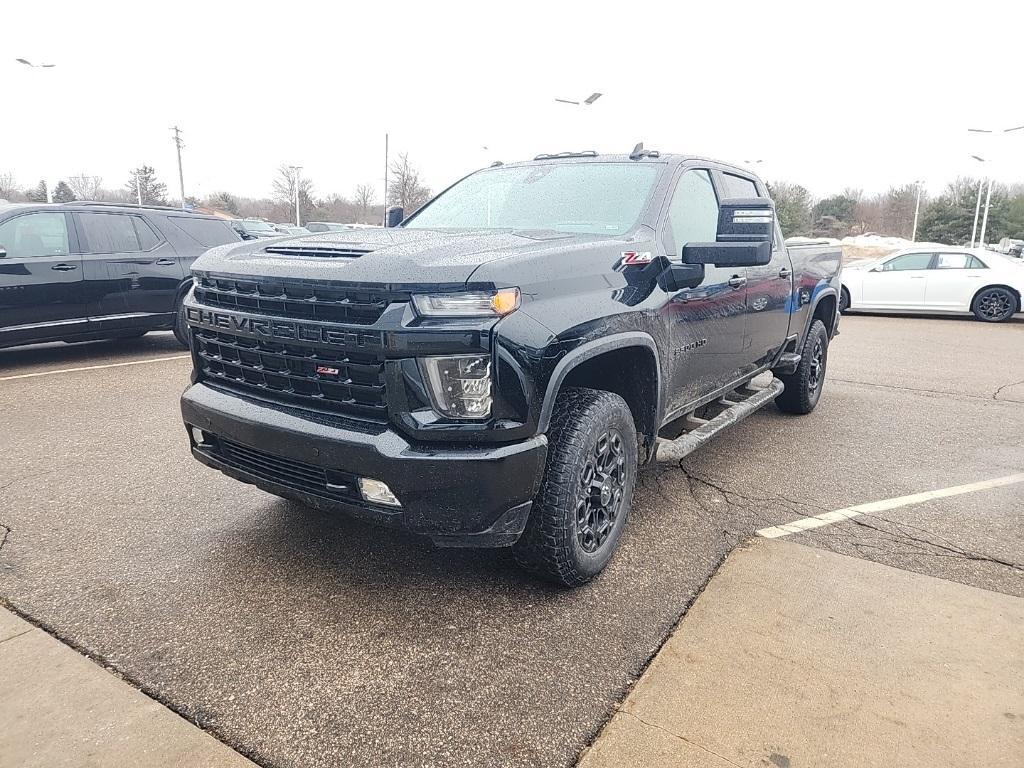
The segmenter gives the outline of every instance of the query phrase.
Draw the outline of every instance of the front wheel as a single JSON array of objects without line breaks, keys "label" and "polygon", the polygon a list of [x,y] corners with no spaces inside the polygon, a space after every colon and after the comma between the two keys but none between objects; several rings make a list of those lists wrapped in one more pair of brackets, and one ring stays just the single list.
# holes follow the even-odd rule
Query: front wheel
[{"label": "front wheel", "polygon": [[178,301],[176,307],[175,320],[173,328],[174,336],[181,346],[188,348],[190,344],[189,336],[190,332],[183,303],[183,296]]},{"label": "front wheel", "polygon": [[793,374],[777,376],[784,384],[784,391],[774,399],[776,404],[783,412],[797,414],[806,414],[811,412],[816,406],[820,397],[824,382],[827,360],[829,338],[825,325],[821,320],[814,320],[807,335],[801,355],[801,362]]},{"label": "front wheel", "polygon": [[549,447],[544,477],[522,536],[512,549],[519,565],[538,576],[566,587],[580,586],[598,575],[607,565],[617,548],[629,513],[638,465],[637,437],[630,409],[618,394],[582,388],[569,388],[559,394],[549,432]]},{"label": "front wheel", "polygon": [[985,288],[976,295],[972,303],[971,309],[976,318],[985,322],[1002,322],[1011,318],[1019,309],[1017,296],[1010,289],[996,286]]}]

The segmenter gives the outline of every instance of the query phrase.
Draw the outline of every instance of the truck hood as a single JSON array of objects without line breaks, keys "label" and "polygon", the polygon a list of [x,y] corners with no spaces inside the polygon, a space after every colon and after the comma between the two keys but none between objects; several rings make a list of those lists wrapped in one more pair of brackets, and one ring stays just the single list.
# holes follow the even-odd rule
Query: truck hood
[{"label": "truck hood", "polygon": [[386,284],[394,288],[411,287],[424,284],[453,286],[465,284],[479,267],[492,262],[516,256],[573,248],[592,242],[603,243],[619,239],[610,236],[570,234],[550,231],[500,230],[463,230],[457,231],[394,228],[341,231],[224,245],[210,250],[194,262],[192,269],[196,272],[267,278],[328,280],[349,283]]}]

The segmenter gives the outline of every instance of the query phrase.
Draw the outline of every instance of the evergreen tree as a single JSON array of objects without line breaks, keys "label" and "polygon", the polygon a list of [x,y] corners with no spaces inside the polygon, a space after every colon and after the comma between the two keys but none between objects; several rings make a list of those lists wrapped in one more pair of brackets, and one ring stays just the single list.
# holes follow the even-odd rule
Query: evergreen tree
[{"label": "evergreen tree", "polygon": [[811,196],[807,189],[799,185],[786,182],[775,182],[768,185],[769,193],[775,203],[778,222],[784,237],[800,235],[809,235],[811,230]]},{"label": "evergreen tree", "polygon": [[167,190],[166,185],[158,181],[152,167],[143,165],[132,171],[129,182],[125,186],[126,193],[130,195],[130,200],[137,201],[141,192],[141,202],[145,205],[167,205]]},{"label": "evergreen tree", "polygon": [[26,192],[26,196],[30,202],[43,203],[48,202],[48,189],[45,180],[40,180],[37,186],[27,191]]},{"label": "evergreen tree", "polygon": [[75,194],[67,183],[63,180],[58,182],[53,191],[53,203],[68,203],[76,200]]}]

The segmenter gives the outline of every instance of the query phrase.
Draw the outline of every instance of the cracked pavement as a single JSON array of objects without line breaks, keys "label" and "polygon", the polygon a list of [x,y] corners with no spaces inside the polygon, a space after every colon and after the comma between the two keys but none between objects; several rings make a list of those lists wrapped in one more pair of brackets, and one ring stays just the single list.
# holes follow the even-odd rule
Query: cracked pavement
[{"label": "cracked pavement", "polygon": [[[191,459],[176,409],[189,367],[183,360],[0,382],[0,423],[8,446],[0,487],[0,598],[259,763],[266,766],[401,765],[569,766],[590,741],[728,552],[763,527],[856,504],[1020,472],[1024,457],[1024,321],[994,326],[968,320],[850,316],[830,352],[828,381],[820,407],[808,417],[785,416],[769,406],[679,462],[659,463],[641,472],[623,548],[600,580],[574,593],[551,589],[520,575],[505,552],[438,550],[410,537],[300,508],[205,469]],[[1024,536],[1020,522],[1024,484],[900,508],[789,537],[793,541],[1024,597]],[[7,375],[165,356],[176,351],[168,334],[155,334],[134,342],[0,350],[0,368]]]}]

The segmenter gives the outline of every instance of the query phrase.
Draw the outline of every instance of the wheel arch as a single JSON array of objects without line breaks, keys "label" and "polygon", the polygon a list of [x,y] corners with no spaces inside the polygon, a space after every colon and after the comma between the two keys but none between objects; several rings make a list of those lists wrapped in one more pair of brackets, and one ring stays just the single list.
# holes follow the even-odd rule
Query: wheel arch
[{"label": "wheel arch", "polygon": [[1022,305],[1022,294],[1020,290],[1006,283],[991,283],[979,288],[972,296],[968,306],[969,310],[973,312],[975,302],[980,294],[987,290],[995,288],[1001,288],[1009,291],[1014,294],[1017,300],[1017,312],[1024,311],[1024,305]]},{"label": "wheel arch", "polygon": [[568,386],[577,386],[617,393],[623,397],[629,407],[636,426],[642,461],[654,449],[662,406],[663,383],[658,350],[653,338],[647,333],[638,331],[622,333],[589,342],[573,349],[559,360],[548,381],[538,424],[538,432],[547,432],[559,391]]},{"label": "wheel arch", "polygon": [[837,325],[838,309],[838,292],[835,288],[830,286],[817,293],[811,306],[801,340],[805,339],[814,321],[820,319],[825,325],[829,338],[833,337]]}]

